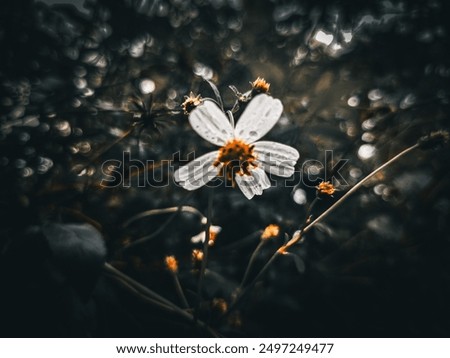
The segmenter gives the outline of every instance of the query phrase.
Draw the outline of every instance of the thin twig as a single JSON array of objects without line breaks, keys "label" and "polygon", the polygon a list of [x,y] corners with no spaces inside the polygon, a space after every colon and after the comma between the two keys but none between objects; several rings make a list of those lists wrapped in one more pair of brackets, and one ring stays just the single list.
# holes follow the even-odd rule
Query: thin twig
[{"label": "thin twig", "polygon": [[177,293],[182,303],[185,308],[189,308],[190,307],[186,297],[182,288],[177,274],[174,272],[172,275]]},{"label": "thin twig", "polygon": [[184,206],[177,206],[165,208],[157,209],[147,210],[136,215],[125,221],[122,225],[123,228],[125,228],[134,222],[142,218],[171,213],[188,212],[193,214],[199,216],[201,220],[206,220],[206,217],[198,210],[195,207],[182,205]]},{"label": "thin twig", "polygon": [[273,262],[280,254],[277,250],[271,257],[260,271],[255,277],[249,285],[245,287],[242,291],[238,291],[238,293],[234,301],[230,306],[224,317],[229,315],[230,313],[236,309],[242,300],[250,291],[255,285],[262,276],[267,270]]},{"label": "thin twig", "polygon": [[203,245],[203,259],[201,263],[201,267],[199,275],[198,286],[197,291],[198,303],[195,312],[195,317],[198,318],[198,313],[202,300],[203,294],[202,296],[203,283],[205,275],[208,257],[210,236],[212,213],[214,194],[213,188],[209,189],[208,197],[207,220],[205,231],[205,237]]},{"label": "thin twig", "polygon": [[174,313],[175,311],[172,307],[161,302],[160,301],[142,294],[141,292],[131,285],[125,280],[120,277],[117,276],[108,272],[106,272],[107,276],[113,278],[122,284],[123,286],[136,295],[147,302],[157,307],[165,310],[169,312]]},{"label": "thin twig", "polygon": [[111,265],[107,263],[104,264],[104,269],[107,273],[117,277],[129,284],[140,292],[162,303],[175,309],[180,309],[175,304],[146,287],[120,271],[115,268]]},{"label": "thin twig", "polygon": [[124,249],[128,249],[137,245],[139,245],[148,241],[160,234],[175,218],[182,210],[183,207],[185,202],[189,199],[192,194],[192,192],[190,192],[183,200],[177,208],[177,210],[173,211],[173,213],[160,227],[149,235],[147,235],[136,240],[132,242],[128,245],[124,247]]},{"label": "thin twig", "polygon": [[221,336],[205,323],[193,317],[190,313],[182,309],[173,303],[126,275],[109,264],[105,262],[104,269],[107,274],[118,281],[131,292],[145,301],[176,314],[192,323],[194,323],[199,327],[207,331],[212,336],[217,338]]},{"label": "thin twig", "polygon": [[312,210],[319,199],[317,195],[314,200],[311,203],[308,208],[306,213],[304,222],[303,223],[301,226],[300,230],[304,230],[304,229],[308,224],[309,223]]},{"label": "thin twig", "polygon": [[227,245],[223,247],[221,247],[221,253],[225,252],[238,249],[242,246],[255,241],[254,240],[254,239],[260,237],[263,232],[263,230],[258,230],[254,232],[253,232],[245,237]]},{"label": "thin twig", "polygon": [[261,249],[264,245],[267,240],[260,240],[259,244],[257,246],[253,252],[251,256],[245,272],[242,280],[238,288],[237,292],[240,292],[244,286],[247,281],[248,277],[249,274],[255,260]]}]

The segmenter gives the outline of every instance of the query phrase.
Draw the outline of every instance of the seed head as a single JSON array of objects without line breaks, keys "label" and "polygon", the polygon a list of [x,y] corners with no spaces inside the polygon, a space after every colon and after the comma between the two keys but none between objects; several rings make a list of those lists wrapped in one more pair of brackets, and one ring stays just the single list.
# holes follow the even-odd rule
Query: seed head
[{"label": "seed head", "polygon": [[262,93],[269,93],[270,83],[266,82],[264,78],[262,78],[258,77],[255,81],[251,83],[252,87],[252,94],[254,95]]},{"label": "seed head", "polygon": [[185,101],[180,105],[183,109],[185,115],[189,115],[190,112],[203,102],[203,100],[200,94],[199,93],[196,97],[192,91],[191,91],[189,95],[190,96],[185,96]]},{"label": "seed head", "polygon": [[450,138],[449,132],[444,130],[440,130],[438,131],[432,132],[428,135],[424,136],[419,139],[417,143],[421,149],[425,150],[437,148],[441,147],[448,143]]},{"label": "seed head", "polygon": [[317,193],[318,195],[325,196],[332,196],[336,190],[333,184],[327,181],[328,182],[321,182],[317,187],[316,185]]}]

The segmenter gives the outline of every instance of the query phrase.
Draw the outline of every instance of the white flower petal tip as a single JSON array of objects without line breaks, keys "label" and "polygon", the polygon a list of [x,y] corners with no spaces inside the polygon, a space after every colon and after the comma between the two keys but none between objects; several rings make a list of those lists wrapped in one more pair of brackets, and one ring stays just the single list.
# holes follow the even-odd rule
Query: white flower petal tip
[{"label": "white flower petal tip", "polygon": [[271,186],[270,181],[266,174],[263,170],[259,168],[252,169],[252,175],[241,175],[237,174],[235,177],[235,180],[244,195],[250,200],[256,195],[262,195],[263,191]]},{"label": "white flower petal tip", "polygon": [[257,162],[265,171],[278,176],[285,177],[289,177],[293,175],[295,171],[295,165],[300,157],[299,152],[294,148],[290,146],[275,142],[267,141],[259,141],[254,144],[254,150],[257,156]]},{"label": "white flower petal tip", "polygon": [[175,181],[185,189],[190,191],[195,190],[203,186],[216,177],[221,166],[213,166],[218,154],[216,151],[213,151],[193,160],[186,165],[181,167],[175,171],[174,176]]},{"label": "white flower petal tip", "polygon": [[219,107],[211,100],[204,100],[204,102],[192,111],[189,116],[189,121],[193,129],[204,139],[218,146],[221,146],[234,137],[234,131],[229,120]]},{"label": "white flower petal tip", "polygon": [[247,106],[239,119],[234,132],[236,137],[241,139],[249,143],[252,143],[261,138],[270,131],[279,119],[283,111],[283,106],[281,101],[265,94],[261,94],[254,97]]}]

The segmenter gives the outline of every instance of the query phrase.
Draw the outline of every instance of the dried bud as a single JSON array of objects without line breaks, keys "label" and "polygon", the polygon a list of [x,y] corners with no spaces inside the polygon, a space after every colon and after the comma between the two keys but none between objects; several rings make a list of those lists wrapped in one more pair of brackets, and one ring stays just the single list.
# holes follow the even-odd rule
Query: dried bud
[{"label": "dried bud", "polygon": [[192,252],[192,260],[194,265],[199,263],[202,262],[204,255],[203,251],[198,249],[194,249]]},{"label": "dried bud", "polygon": [[421,149],[425,150],[438,148],[442,147],[446,144],[447,144],[450,138],[450,136],[448,132],[444,130],[440,130],[438,131],[432,132],[428,135],[424,136],[419,139],[417,143]]},{"label": "dried bud", "polygon": [[320,196],[332,196],[336,190],[333,184],[327,181],[328,182],[321,182],[317,187],[316,185],[317,193]]},{"label": "dried bud", "polygon": [[267,240],[278,236],[280,232],[280,228],[278,225],[274,224],[269,224],[264,230],[261,236],[261,240]]},{"label": "dried bud", "polygon": [[256,95],[262,93],[269,93],[270,83],[266,82],[264,78],[262,78],[258,77],[252,84],[251,82],[252,88],[252,95]]},{"label": "dried bud", "polygon": [[227,302],[224,299],[220,298],[214,298],[211,303],[212,309],[216,311],[221,314],[223,314],[227,312],[228,308]]},{"label": "dried bud", "polygon": [[233,327],[239,328],[242,327],[242,317],[240,312],[238,311],[233,311],[228,317],[228,323]]},{"label": "dried bud", "polygon": [[176,256],[166,256],[165,259],[165,263],[166,267],[169,271],[173,273],[177,273],[178,271],[178,263],[175,257]]},{"label": "dried bud", "polygon": [[183,109],[185,115],[189,115],[191,111],[201,104],[203,100],[200,94],[196,96],[195,96],[193,92],[190,92],[189,96],[185,96],[185,101],[180,105]]}]

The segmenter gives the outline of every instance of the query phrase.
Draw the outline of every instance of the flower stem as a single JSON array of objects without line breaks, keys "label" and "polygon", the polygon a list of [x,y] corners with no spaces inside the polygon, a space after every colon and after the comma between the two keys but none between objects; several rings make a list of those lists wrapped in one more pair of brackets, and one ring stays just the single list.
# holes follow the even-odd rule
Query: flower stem
[{"label": "flower stem", "polygon": [[213,206],[214,192],[213,188],[210,188],[208,194],[208,198],[207,219],[205,231],[205,237],[203,245],[203,259],[201,263],[201,267],[200,271],[199,276],[197,291],[198,302],[195,314],[196,319],[198,317],[198,313],[202,299],[202,292],[207,263],[208,258],[210,234],[212,213]]},{"label": "flower stem", "polygon": [[[264,266],[255,277],[250,284],[242,289],[237,291],[237,295],[234,301],[230,306],[226,314],[226,316],[227,316],[238,307],[238,306],[242,300],[250,291],[270,266],[279,255],[280,254],[277,250],[266,263]],[[241,289],[242,284],[242,282],[240,287]]]},{"label": "flower stem", "polygon": [[305,227],[306,227],[310,220],[311,213],[315,205],[318,201],[319,200],[317,196],[316,196],[314,200],[312,201],[307,210],[306,213],[304,221],[300,228],[301,231],[303,231]]},{"label": "flower stem", "polygon": [[122,225],[123,228],[125,228],[134,222],[142,218],[165,214],[181,212],[188,212],[198,216],[201,220],[206,219],[201,212],[194,207],[190,206],[183,205],[181,206],[177,206],[165,208],[157,209],[147,210],[135,215],[129,219],[125,221]]},{"label": "flower stem", "polygon": [[267,240],[260,240],[259,244],[257,246],[253,252],[251,256],[245,272],[242,280],[236,292],[240,292],[244,286],[247,281],[250,271],[257,256],[261,250],[264,244]]},{"label": "flower stem", "polygon": [[[174,210],[170,210],[173,214],[156,230],[150,234],[140,238],[132,242],[123,249],[127,249],[146,242],[150,240],[160,234],[175,218],[181,211],[183,211],[184,206],[185,202],[189,199],[192,194],[193,193],[189,193],[182,201],[178,207]],[[128,225],[131,219],[126,222]]]},{"label": "flower stem", "polygon": [[189,308],[189,304],[187,300],[183,290],[177,274],[175,273],[172,274],[174,280],[175,288],[180,299],[182,303],[185,308]]}]

